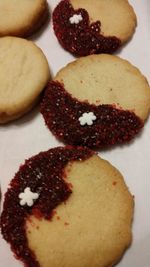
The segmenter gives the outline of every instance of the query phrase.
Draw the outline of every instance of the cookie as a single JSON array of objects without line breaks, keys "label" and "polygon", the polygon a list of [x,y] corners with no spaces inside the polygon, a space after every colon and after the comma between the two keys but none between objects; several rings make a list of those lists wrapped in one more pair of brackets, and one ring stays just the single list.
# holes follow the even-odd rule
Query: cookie
[{"label": "cookie", "polygon": [[25,113],[30,110],[37,101],[41,92],[44,88],[50,78],[50,73],[48,63],[41,49],[36,46],[33,42],[23,39],[15,37],[4,37],[0,39],[0,123],[5,123],[9,121],[17,118],[21,116]]},{"label": "cookie", "polygon": [[109,163],[101,158],[91,151],[85,148],[63,147],[58,147],[39,154],[29,159],[20,168],[11,182],[8,190],[5,196],[3,211],[1,217],[1,228],[3,237],[10,243],[13,251],[18,259],[22,260],[27,267],[46,267],[50,266],[57,267],[65,266],[76,267],[88,267],[92,265],[94,267],[110,267],[118,261],[131,242],[131,227],[133,212],[133,198],[126,185],[120,172]]},{"label": "cookie", "polygon": [[55,7],[53,14],[53,21],[54,31],[58,40],[62,47],[71,53],[77,56],[84,56],[92,54],[109,53],[113,53],[121,46],[131,38],[135,30],[137,22],[136,16],[134,11],[132,7],[127,0],[92,0],[63,0]]},{"label": "cookie", "polygon": [[44,97],[41,104],[41,112],[49,129],[62,141],[68,144],[79,145],[86,146],[90,148],[102,148],[107,146],[129,142],[142,128],[149,114],[150,108],[150,88],[146,79],[137,68],[132,65],[127,61],[112,55],[100,54],[102,55],[92,55],[81,58],[69,64],[58,72],[53,81],[48,84]]},{"label": "cookie", "polygon": [[46,21],[49,15],[48,5],[46,0],[36,0],[32,1],[26,0],[1,0],[0,3],[0,37],[5,36],[11,36],[26,37],[32,34],[40,28]]}]

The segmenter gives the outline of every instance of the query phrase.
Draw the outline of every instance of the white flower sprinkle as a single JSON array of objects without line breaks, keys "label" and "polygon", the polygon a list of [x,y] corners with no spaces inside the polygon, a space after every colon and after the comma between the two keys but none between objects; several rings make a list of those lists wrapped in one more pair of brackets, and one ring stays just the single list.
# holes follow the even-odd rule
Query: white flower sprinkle
[{"label": "white flower sprinkle", "polygon": [[90,113],[85,112],[85,114],[84,112],[80,118],[79,117],[80,125],[83,126],[86,124],[89,125],[89,126],[93,124],[93,121],[97,120],[96,119],[96,117],[94,113],[92,112],[88,112]]},{"label": "white flower sprinkle", "polygon": [[22,199],[20,200],[20,204],[21,206],[28,205],[30,207],[34,204],[34,200],[38,199],[39,198],[39,194],[37,193],[32,192],[30,188],[28,187],[27,187],[23,190],[25,191],[19,194],[19,199]]},{"label": "white flower sprinkle", "polygon": [[73,24],[77,24],[81,21],[83,20],[82,16],[80,13],[79,15],[75,14],[73,16],[69,18],[70,23]]}]

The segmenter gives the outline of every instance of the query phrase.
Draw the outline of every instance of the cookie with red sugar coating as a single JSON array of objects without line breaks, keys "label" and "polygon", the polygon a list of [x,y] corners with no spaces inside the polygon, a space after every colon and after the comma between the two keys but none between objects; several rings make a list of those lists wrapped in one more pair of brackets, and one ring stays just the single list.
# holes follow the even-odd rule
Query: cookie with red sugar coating
[{"label": "cookie with red sugar coating", "polygon": [[95,1],[87,0],[62,0],[56,7],[53,13],[53,21],[54,31],[58,40],[64,49],[77,56],[84,56],[92,54],[107,53],[112,53],[116,51],[120,46],[131,38],[134,32],[137,22],[135,13],[132,7],[127,0],[93,0]]},{"label": "cookie with red sugar coating", "polygon": [[145,121],[149,114],[150,108],[150,89],[146,79],[137,68],[132,65],[127,61],[115,56],[102,54],[100,55],[93,55],[81,58],[69,64],[58,72],[54,80],[48,84],[44,97],[41,104],[41,111],[44,117],[46,124],[53,133],[62,141],[68,144],[79,145],[86,146],[90,148],[101,148],[117,144],[127,143],[137,135],[143,126]]},{"label": "cookie with red sugar coating", "polygon": [[3,237],[10,243],[11,247],[17,258],[24,262],[26,267],[46,267],[50,266],[57,267],[88,267],[92,264],[93,267],[109,267],[115,264],[122,256],[126,248],[130,245],[132,236],[131,229],[134,202],[133,198],[126,185],[122,176],[118,170],[109,163],[101,158],[87,148],[59,147],[39,154],[27,160],[20,168],[13,179],[5,196],[3,209],[1,217],[1,228]]}]

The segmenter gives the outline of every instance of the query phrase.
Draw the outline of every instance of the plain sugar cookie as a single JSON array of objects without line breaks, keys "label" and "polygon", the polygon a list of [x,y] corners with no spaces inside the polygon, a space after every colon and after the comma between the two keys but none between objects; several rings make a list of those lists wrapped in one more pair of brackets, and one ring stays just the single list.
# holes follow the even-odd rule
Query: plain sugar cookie
[{"label": "plain sugar cookie", "polygon": [[46,0],[1,0],[0,3],[0,36],[10,36],[26,37],[32,34],[40,28],[46,21],[49,15],[48,5]]},{"label": "plain sugar cookie", "polygon": [[48,84],[44,97],[41,104],[41,111],[44,117],[46,124],[53,133],[61,140],[68,144],[89,146],[91,148],[102,148],[111,145],[126,143],[133,139],[143,126],[149,114],[150,108],[150,88],[146,79],[137,68],[132,65],[127,61],[116,56],[103,54],[101,55],[93,55],[81,58],[75,61],[70,63],[59,71],[56,75],[53,81]]},{"label": "plain sugar cookie", "polygon": [[41,49],[36,46],[33,42],[23,39],[15,37],[4,37],[0,39],[0,123],[5,123],[9,121],[17,118],[21,116],[32,108],[32,106],[36,103],[41,92],[44,88],[50,78],[50,73],[48,63]]},{"label": "plain sugar cookie", "polygon": [[120,46],[131,38],[135,30],[137,22],[136,16],[134,11],[132,7],[127,0],[62,0],[56,7],[53,12],[53,21],[54,31],[58,40],[64,49],[77,56],[85,56],[91,54],[108,53],[112,53],[116,51]]},{"label": "plain sugar cookie", "polygon": [[91,151],[85,148],[59,147],[39,154],[29,159],[22,165],[12,181],[5,197],[1,221],[2,235],[10,244],[13,251],[18,259],[22,260],[27,267],[89,267],[109,267],[118,262],[126,249],[130,245],[132,236],[131,231],[131,226],[133,214],[133,197],[130,193],[119,171],[106,161],[102,159]]}]

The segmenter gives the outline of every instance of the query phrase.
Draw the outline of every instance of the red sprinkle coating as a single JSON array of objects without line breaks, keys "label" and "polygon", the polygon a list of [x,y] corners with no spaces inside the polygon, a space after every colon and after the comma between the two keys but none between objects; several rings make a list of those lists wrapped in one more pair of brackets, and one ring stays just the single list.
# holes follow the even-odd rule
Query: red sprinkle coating
[{"label": "red sprinkle coating", "polygon": [[[83,160],[88,158],[94,153],[89,150],[84,148],[62,147],[58,147],[50,150],[46,152],[42,152],[39,154],[25,161],[25,164],[21,166],[19,170],[10,184],[10,187],[5,195],[4,205],[3,210],[1,217],[1,231],[3,236],[11,245],[11,247],[16,257],[24,262],[25,266],[30,267],[38,267],[40,266],[34,254],[28,246],[28,242],[26,236],[25,223],[29,216],[33,214],[48,219],[52,218],[54,209],[61,203],[67,200],[70,195],[72,191],[67,183],[64,178],[64,168],[69,161],[79,160]],[[40,194],[39,198],[32,207],[24,206],[20,206],[19,201],[18,195],[23,192],[26,187],[30,187],[32,192],[36,192]]]},{"label": "red sprinkle coating", "polygon": [[[45,94],[43,100],[41,104],[41,112],[49,129],[61,140],[68,144],[72,144],[78,146],[86,146],[90,148],[102,148],[111,145],[119,144],[130,141],[140,130],[143,126],[143,123],[140,118],[135,115],[134,112],[126,111],[116,108],[114,106],[104,104],[96,106],[97,105],[91,105],[87,102],[81,102],[71,96],[65,89],[63,85],[58,82],[52,82],[49,83],[46,89]],[[82,126],[80,125],[79,118],[84,112],[93,112],[97,118],[91,126],[86,125]]]},{"label": "red sprinkle coating", "polygon": [[[104,37],[101,33],[101,25],[100,20],[90,24],[90,21],[88,13],[85,9],[74,10],[69,0],[63,0],[58,4],[53,13],[53,26],[55,34],[63,48],[77,56],[84,56],[92,54],[108,53],[112,53],[116,51],[121,45],[121,41],[117,38],[113,36],[108,37]],[[69,20],[74,14],[81,15],[83,19],[77,24],[71,24]]]}]

